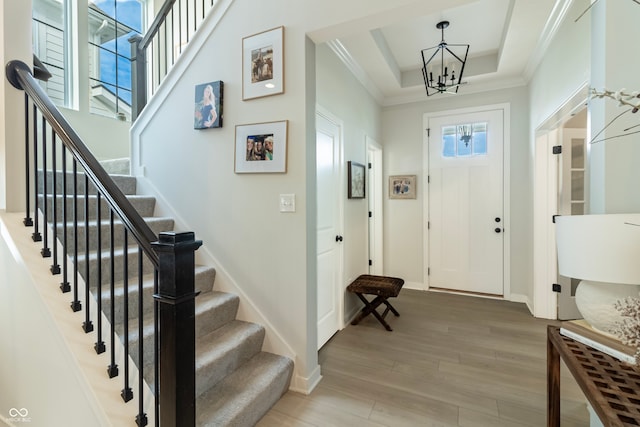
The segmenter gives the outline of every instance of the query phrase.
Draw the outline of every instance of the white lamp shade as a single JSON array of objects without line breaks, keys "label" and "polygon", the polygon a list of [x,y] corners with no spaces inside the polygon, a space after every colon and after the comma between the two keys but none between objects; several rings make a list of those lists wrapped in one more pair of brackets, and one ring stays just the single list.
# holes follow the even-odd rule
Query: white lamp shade
[{"label": "white lamp shade", "polygon": [[556,234],[558,254],[558,265],[559,273],[564,276],[584,280],[622,284],[640,284],[640,214],[607,214],[603,215],[556,216]]}]

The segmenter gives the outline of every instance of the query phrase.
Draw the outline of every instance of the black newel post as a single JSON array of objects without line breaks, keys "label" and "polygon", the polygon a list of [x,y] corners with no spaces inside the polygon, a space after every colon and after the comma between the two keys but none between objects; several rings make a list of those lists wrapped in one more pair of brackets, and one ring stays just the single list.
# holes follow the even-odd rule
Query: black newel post
[{"label": "black newel post", "polygon": [[139,116],[146,104],[147,88],[146,49],[141,49],[140,42],[143,40],[141,36],[136,35],[130,38],[129,40],[131,48],[131,60],[132,64],[131,69],[131,80],[132,94],[131,116],[132,123]]},{"label": "black newel post", "polygon": [[203,242],[195,240],[194,232],[175,233],[165,232],[160,234],[158,242],[152,244],[159,257],[159,280],[158,291],[154,298],[159,302],[159,331],[157,337],[157,347],[159,354],[159,384],[160,388],[159,405],[160,424],[164,427],[183,426],[195,427],[195,296],[195,252]]}]

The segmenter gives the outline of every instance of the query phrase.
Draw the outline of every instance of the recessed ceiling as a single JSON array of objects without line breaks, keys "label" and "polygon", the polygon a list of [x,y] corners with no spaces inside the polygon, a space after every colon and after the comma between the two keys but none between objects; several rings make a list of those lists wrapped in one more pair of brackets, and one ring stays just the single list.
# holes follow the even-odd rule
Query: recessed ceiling
[{"label": "recessed ceiling", "polygon": [[[446,20],[451,24],[444,31],[445,41],[450,44],[470,44],[469,55],[463,78],[466,83],[460,87],[458,95],[442,94],[430,97],[429,100],[442,96],[458,96],[490,90],[524,85],[537,64],[536,60],[544,48],[545,36],[568,7],[570,0],[492,0],[456,1],[457,7],[447,7],[448,1],[434,0],[427,2],[423,0],[414,4],[413,8],[403,7],[401,12],[389,14],[388,23],[376,18],[376,28],[368,28],[362,25],[354,25],[354,31],[345,34],[344,28],[335,38],[326,37],[330,46],[378,101],[383,105],[391,105],[427,99],[421,72],[421,50],[435,46],[441,41],[442,33],[436,26],[439,21]],[[429,13],[424,14],[425,2],[429,4]]]}]

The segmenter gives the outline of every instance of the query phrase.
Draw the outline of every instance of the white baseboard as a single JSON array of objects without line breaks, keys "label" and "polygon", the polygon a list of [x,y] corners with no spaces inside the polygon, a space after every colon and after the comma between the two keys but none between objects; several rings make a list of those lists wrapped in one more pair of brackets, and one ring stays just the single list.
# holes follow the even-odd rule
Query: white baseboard
[{"label": "white baseboard", "polygon": [[294,373],[290,386],[290,390],[296,392],[308,395],[311,393],[318,384],[322,378],[321,372],[321,368],[318,364],[314,370],[309,377],[303,377]]}]

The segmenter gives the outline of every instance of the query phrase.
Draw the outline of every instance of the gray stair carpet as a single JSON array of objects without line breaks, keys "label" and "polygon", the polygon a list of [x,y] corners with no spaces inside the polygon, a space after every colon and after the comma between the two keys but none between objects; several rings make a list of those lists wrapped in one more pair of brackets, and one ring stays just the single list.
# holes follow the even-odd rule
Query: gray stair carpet
[{"label": "gray stair carpet", "polygon": [[[196,413],[198,426],[228,426],[239,427],[255,425],[289,388],[294,362],[289,358],[261,351],[265,332],[262,326],[235,319],[240,299],[235,295],[214,290],[215,268],[198,265],[195,272],[196,290],[201,293],[196,299]],[[88,262],[89,284],[95,295],[98,287],[97,282],[100,276],[103,307],[111,307],[110,277],[111,271],[109,231],[110,227],[109,211],[105,204],[101,206],[99,224],[94,202],[85,219],[84,198],[95,199],[95,190],[90,187],[85,193],[83,176],[78,173],[77,185],[80,193],[74,202],[72,195],[73,177],[68,173],[66,177],[66,199],[63,195],[63,176],[59,172],[56,177],[56,196],[57,237],[61,240],[65,232],[72,248],[75,231],[71,222],[75,217],[79,222],[77,229],[78,245],[78,271],[84,278]],[[115,323],[115,328],[119,336],[123,336],[125,284],[122,278],[126,262],[130,278],[127,295],[129,308],[129,350],[133,360],[138,361],[139,333],[137,329],[138,285],[138,246],[124,247],[123,224],[116,218],[114,222],[114,275],[117,281],[114,291],[115,307],[115,319],[111,319],[110,310],[104,309],[108,320]],[[127,160],[104,162],[117,184],[155,233],[173,230],[173,219],[153,216],[155,198],[136,194],[136,178],[128,176],[129,164]],[[153,319],[153,269],[149,262],[144,262],[142,287],[143,297],[143,373],[153,391],[153,354],[147,350],[154,348]],[[102,235],[100,252],[97,237],[98,224]],[[48,185],[51,189],[53,174],[47,173]],[[66,228],[63,223],[62,211],[66,211]],[[97,267],[100,263],[103,267],[99,276]],[[47,202],[50,207],[53,199],[49,196]]]}]

